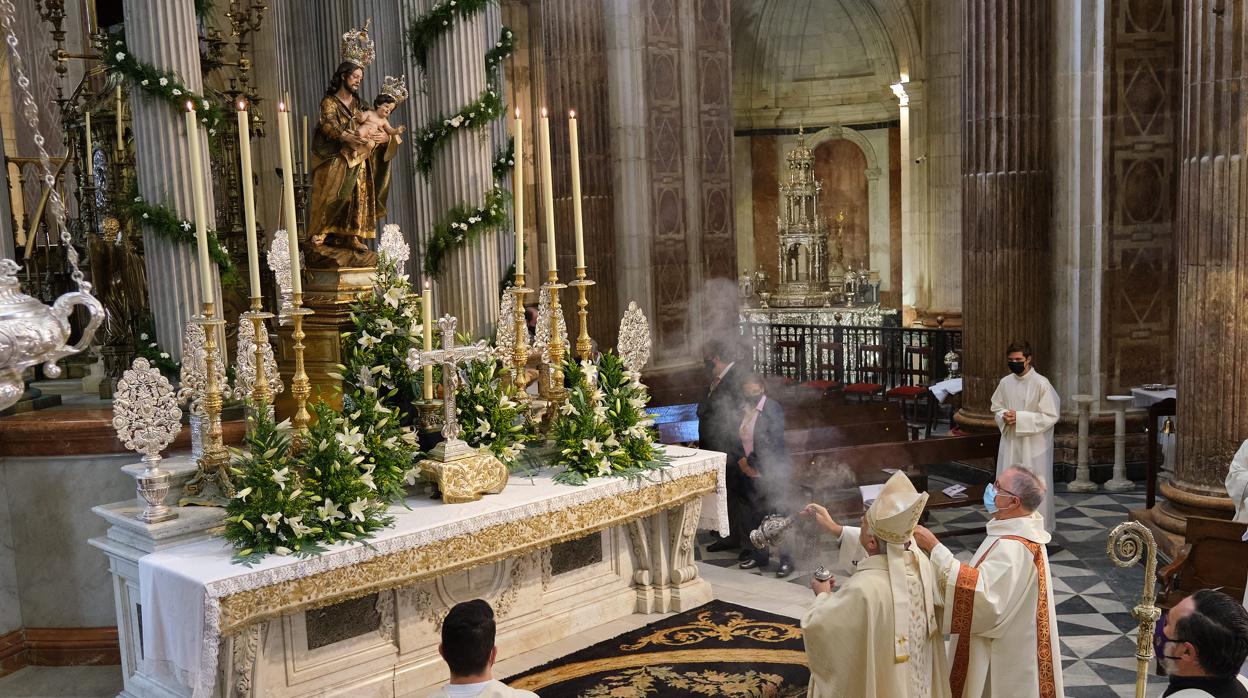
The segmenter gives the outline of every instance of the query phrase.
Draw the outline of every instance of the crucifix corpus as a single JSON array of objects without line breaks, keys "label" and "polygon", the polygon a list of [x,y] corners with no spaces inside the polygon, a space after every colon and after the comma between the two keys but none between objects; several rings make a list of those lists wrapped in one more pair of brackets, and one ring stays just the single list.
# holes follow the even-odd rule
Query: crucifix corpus
[{"label": "crucifix corpus", "polygon": [[437,484],[445,503],[456,503],[478,500],[484,493],[498,494],[508,482],[508,470],[489,450],[473,448],[459,438],[461,430],[457,417],[455,394],[459,383],[459,366],[493,354],[484,341],[464,346],[455,347],[456,318],[446,314],[437,322],[442,338],[442,348],[428,351],[408,350],[407,365],[414,372],[428,365],[441,365],[444,396],[444,423],[441,432],[444,438],[429,454],[429,458],[421,461],[419,467],[426,478]]}]

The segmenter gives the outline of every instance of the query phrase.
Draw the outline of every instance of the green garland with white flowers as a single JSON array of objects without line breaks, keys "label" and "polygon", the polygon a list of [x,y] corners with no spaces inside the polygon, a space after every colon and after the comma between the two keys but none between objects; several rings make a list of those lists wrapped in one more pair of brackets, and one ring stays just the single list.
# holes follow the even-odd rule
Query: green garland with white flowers
[{"label": "green garland with white flowers", "polygon": [[167,102],[178,113],[185,113],[187,102],[193,103],[201,124],[206,128],[210,141],[217,133],[217,128],[224,117],[224,112],[220,104],[190,90],[176,72],[161,70],[135,57],[129,49],[122,33],[114,33],[108,39],[102,59],[108,74],[126,80],[152,98]]}]

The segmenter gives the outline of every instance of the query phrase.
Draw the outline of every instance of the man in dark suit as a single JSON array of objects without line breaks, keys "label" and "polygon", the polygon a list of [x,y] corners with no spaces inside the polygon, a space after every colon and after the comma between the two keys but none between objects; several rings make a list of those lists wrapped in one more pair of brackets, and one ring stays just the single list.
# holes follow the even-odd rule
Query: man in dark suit
[{"label": "man in dark suit", "polygon": [[[729,467],[735,467],[743,475],[742,502],[745,530],[752,530],[760,525],[768,513],[781,513],[792,469],[784,438],[785,418],[783,409],[779,403],[766,397],[763,380],[756,374],[749,374],[742,379],[742,415],[738,431],[740,448],[731,454]],[[753,556],[743,559],[740,565],[743,569],[762,568],[768,566],[770,555],[768,549],[753,550]],[[783,578],[792,573],[793,566],[790,555],[782,550],[776,576]]]},{"label": "man in dark suit", "polygon": [[[735,363],[735,356],[728,341],[713,338],[704,348],[704,362],[710,381],[707,391],[697,407],[699,438],[699,448],[727,453],[739,448],[739,438],[737,433],[741,388],[741,377],[745,370]],[[710,545],[707,550],[714,552],[735,549],[741,547],[742,533],[738,528],[738,523],[743,520],[738,506],[734,504],[734,493],[739,493],[743,484],[742,477],[737,469],[728,466],[726,470],[730,531],[729,535]]]}]

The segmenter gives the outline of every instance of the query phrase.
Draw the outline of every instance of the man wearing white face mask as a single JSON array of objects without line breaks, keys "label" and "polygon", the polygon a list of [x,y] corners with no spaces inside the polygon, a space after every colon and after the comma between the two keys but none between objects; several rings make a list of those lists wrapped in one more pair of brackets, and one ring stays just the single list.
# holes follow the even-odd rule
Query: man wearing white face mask
[{"label": "man wearing white face mask", "polygon": [[1248,611],[1232,598],[1218,591],[1205,589],[1195,592],[1170,610],[1162,632],[1165,642],[1159,660],[1171,678],[1168,689],[1161,695],[1172,698],[1248,698],[1248,681],[1236,674],[1248,655]]},{"label": "man wearing white face mask", "polygon": [[963,564],[923,526],[915,528],[914,540],[930,556],[936,580],[934,593],[945,633],[958,635],[950,675],[952,697],[1009,696],[1013,698],[1056,698],[1064,695],[1060,648],[1046,545],[1051,539],[1037,510],[1046,496],[1045,483],[1027,469],[1011,465],[985,490],[984,505],[994,518],[987,523],[987,536],[968,564]]}]

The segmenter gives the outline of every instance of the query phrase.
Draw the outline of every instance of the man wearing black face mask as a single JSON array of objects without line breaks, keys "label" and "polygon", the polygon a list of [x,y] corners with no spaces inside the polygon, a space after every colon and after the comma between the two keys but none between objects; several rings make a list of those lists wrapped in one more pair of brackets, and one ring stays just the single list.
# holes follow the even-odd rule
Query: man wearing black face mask
[{"label": "man wearing black face mask", "polygon": [[1053,499],[1053,432],[1060,415],[1058,396],[1048,380],[1035,371],[1032,365],[1032,350],[1028,341],[1016,340],[1007,347],[1005,359],[1011,374],[1002,378],[992,397],[991,409],[1001,433],[997,467],[998,477],[1008,467],[1016,464],[1030,471],[1045,483],[1048,493],[1040,510],[1045,520],[1045,530],[1051,533],[1055,530],[1055,513]]},{"label": "man wearing black face mask", "polygon": [[1248,611],[1234,599],[1218,591],[1205,589],[1195,592],[1169,611],[1162,632],[1165,641],[1159,659],[1171,678],[1169,686],[1162,696],[1174,698],[1248,698],[1248,681],[1237,674],[1248,655]]},{"label": "man wearing black face mask", "polygon": [[[700,448],[727,453],[738,450],[740,441],[738,436],[739,408],[741,400],[741,377],[744,371],[736,365],[729,343],[720,339],[711,339],[704,349],[704,364],[708,372],[709,386],[697,409]],[[726,474],[730,529],[730,535],[708,546],[710,553],[740,548],[741,533],[736,526],[743,518],[740,502],[743,495],[744,475],[729,462]],[[741,552],[742,559],[749,556],[749,552]]]}]

